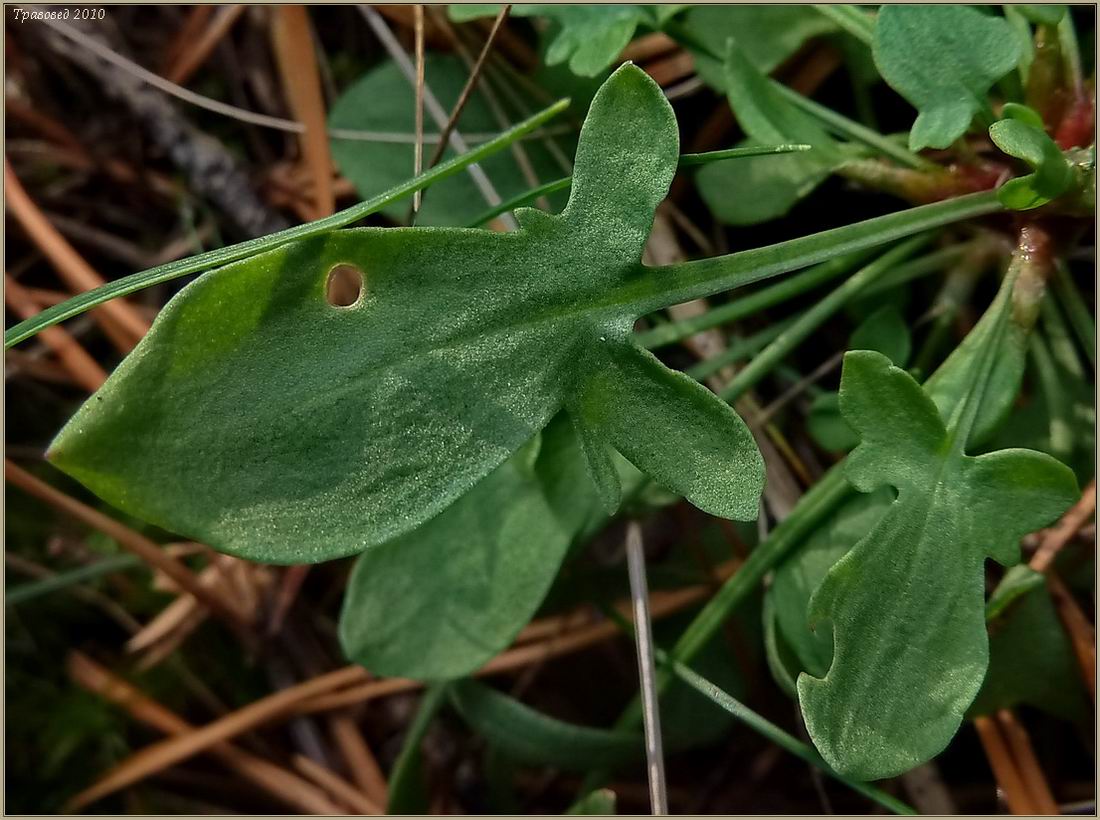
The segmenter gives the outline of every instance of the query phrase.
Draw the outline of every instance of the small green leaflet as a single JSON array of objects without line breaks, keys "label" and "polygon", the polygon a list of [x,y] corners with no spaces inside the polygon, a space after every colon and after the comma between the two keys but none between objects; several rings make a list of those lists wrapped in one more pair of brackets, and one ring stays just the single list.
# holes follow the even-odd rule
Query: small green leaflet
[{"label": "small green leaflet", "polygon": [[983,681],[988,660],[988,643],[984,623],[984,556],[1010,566],[1018,561],[1019,538],[1051,522],[1078,497],[1076,482],[1071,470],[1045,454],[1014,448],[971,458],[963,450],[991,364],[992,344],[976,360],[972,391],[945,426],[934,403],[913,379],[876,351],[847,352],[841,380],[841,410],[862,439],[847,462],[847,478],[863,493],[889,484],[899,495],[880,522],[831,569],[811,601],[811,623],[822,629],[830,622],[834,633],[834,661],[823,679],[801,674],[797,686],[808,732],[824,758],[840,772],[866,781],[896,775],[936,755],[950,741]]},{"label": "small green leaflet", "polygon": [[879,11],[874,34],[873,51],[875,62],[886,82],[912,104],[920,112],[909,134],[909,148],[914,151],[928,147],[944,149],[966,132],[975,115],[982,114],[992,119],[986,95],[992,85],[1015,67],[1021,58],[1019,42],[1010,25],[1002,18],[988,15],[972,7],[957,5],[884,4]]},{"label": "small green leaflet", "polygon": [[[579,76],[592,77],[613,64],[632,39],[639,25],[657,26],[681,10],[684,6],[602,5],[514,4],[510,13],[514,17],[538,16],[554,21],[561,27],[548,47],[546,63],[551,66],[566,63],[571,71]],[[500,8],[498,4],[453,4],[448,8],[451,19],[459,22],[497,14]]]},{"label": "small green leaflet", "polygon": [[840,165],[855,154],[847,147],[837,143],[816,120],[797,108],[777,91],[770,79],[752,63],[747,48],[730,39],[725,67],[725,85],[729,103],[748,139],[745,145],[764,145],[792,141],[812,145],[811,151],[732,163],[718,163],[702,168],[696,177],[700,193],[714,214],[723,221],[733,225],[754,224],[782,216],[798,201],[809,194]]},{"label": "small green leaflet", "polygon": [[[875,350],[887,356],[897,366],[904,367],[909,357],[911,349],[911,336],[905,319],[896,305],[887,304],[872,312],[853,332],[849,341],[848,350]],[[828,451],[850,450],[858,443],[858,438],[840,413],[838,393],[826,390],[813,398],[806,422],[808,430],[818,444]]]},{"label": "small green leaflet", "polygon": [[[581,132],[569,204],[558,217],[527,209],[515,212],[522,230],[506,234],[449,228],[353,229],[308,238],[210,272],[181,291],[160,314],[151,332],[61,431],[48,453],[52,461],[119,509],[234,555],[275,563],[315,562],[352,554],[404,534],[446,508],[533,437],[564,406],[588,440],[616,449],[646,473],[709,513],[732,518],[755,519],[764,478],[762,461],[747,426],[725,403],[686,376],[669,370],[634,342],[630,331],[637,316],[652,309],[653,275],[640,262],[656,207],[666,192],[678,162],[677,122],[659,87],[642,70],[628,64],[612,75],[596,96]],[[362,270],[366,282],[360,300],[347,308],[328,305],[324,295],[329,272],[344,263]]]},{"label": "small green leaflet", "polygon": [[1022,160],[1032,168],[1034,173],[1007,181],[998,190],[998,195],[1004,206],[1017,210],[1026,210],[1042,206],[1064,193],[1075,183],[1075,176],[1072,168],[1060,149],[1041,127],[1022,119],[1004,119],[993,124],[989,129],[990,138],[1004,153]]}]

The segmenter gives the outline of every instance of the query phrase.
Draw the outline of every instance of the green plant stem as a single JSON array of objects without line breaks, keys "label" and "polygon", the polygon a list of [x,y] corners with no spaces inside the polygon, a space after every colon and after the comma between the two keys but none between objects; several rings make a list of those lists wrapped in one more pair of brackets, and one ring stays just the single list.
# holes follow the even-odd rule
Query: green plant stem
[{"label": "green plant stem", "polygon": [[841,28],[868,46],[872,45],[873,41],[875,21],[872,16],[849,4],[814,4],[814,8]]},{"label": "green plant stem", "polygon": [[656,652],[657,660],[677,677],[763,737],[887,809],[899,815],[917,815],[915,809],[873,785],[846,777],[832,769],[811,746],[794,737],[749,708],[717,686],[659,648]]},{"label": "green plant stem", "polygon": [[[802,742],[734,698],[722,689],[697,673],[684,663],[675,659],[672,654],[660,647],[654,646],[654,656],[667,680],[673,676],[677,677],[763,737],[848,786],[897,814],[916,815],[915,809],[870,784],[844,777],[831,768],[810,745]],[[626,634],[633,637],[634,625],[604,599],[596,603],[601,612],[612,621]]]},{"label": "green plant stem", "polygon": [[1050,350],[1042,333],[1032,333],[1028,351],[1038,377],[1042,395],[1050,419],[1048,427],[1050,454],[1064,462],[1069,460],[1073,452],[1073,429],[1069,402],[1064,390],[1063,383]]},{"label": "green plant stem", "polygon": [[144,564],[136,555],[125,554],[103,558],[91,564],[68,571],[60,572],[40,580],[23,584],[5,590],[5,606],[9,607],[24,603],[37,597],[67,588],[111,573],[136,568]]},{"label": "green plant stem", "polygon": [[899,266],[871,284],[864,295],[869,296],[891,290],[902,284],[935,272],[948,269],[962,258],[970,249],[970,243],[962,243],[937,250],[910,262]]},{"label": "green plant stem", "polygon": [[756,384],[827,319],[870,284],[930,241],[932,235],[922,235],[909,239],[894,247],[847,279],[838,287],[808,310],[790,327],[783,332],[766,348],[753,358],[749,365],[742,369],[718,395],[727,402],[734,403]]},{"label": "green plant stem", "polygon": [[[1027,18],[1014,6],[1008,4],[1003,6],[1005,20],[1016,30],[1017,35],[1031,43],[1033,39],[1031,25]],[[1016,72],[1016,81],[1013,85],[1018,85],[1022,90],[1026,89],[1031,62],[1035,57],[1030,51],[1026,51],[1019,62]],[[1026,90],[1018,99],[1022,101],[1026,95]]]},{"label": "green plant stem", "polygon": [[468,166],[504,149],[526,134],[536,129],[566,109],[570,101],[565,98],[489,141],[464,154],[442,163],[427,172],[374,197],[330,216],[268,235],[149,269],[105,284],[45,310],[30,319],[20,322],[5,332],[5,350],[48,327],[73,317],[105,302],[163,282],[246,258],[291,242],[324,233],[348,225],[380,210],[391,203],[452,175]]},{"label": "green plant stem", "polygon": [[1080,94],[1083,90],[1083,76],[1079,45],[1069,6],[1057,26],[1057,35],[1066,74],[1075,93]]},{"label": "green plant stem", "polygon": [[529,204],[541,197],[569,188],[572,182],[571,175],[541,185],[519,194],[502,203],[487,210],[468,223],[468,227],[475,228],[487,223],[504,213],[508,212]]},{"label": "green plant stem", "polygon": [[976,266],[961,264],[950,272],[936,298],[933,309],[934,316],[922,347],[913,361],[912,366],[921,373],[930,373],[932,363],[948,338],[949,333],[959,313],[968,302],[981,272]]},{"label": "green plant stem", "polygon": [[921,206],[764,247],[721,256],[650,269],[652,275],[642,277],[608,294],[610,301],[631,303],[640,315],[742,286],[786,272],[799,269],[843,255],[884,244],[953,223],[1003,210],[994,191],[987,191]]},{"label": "green plant stem", "polygon": [[771,324],[762,330],[748,337],[731,339],[729,347],[718,355],[701,361],[685,370],[684,374],[698,381],[702,381],[720,370],[741,360],[755,355],[773,341],[796,321],[798,317],[791,317]]},{"label": "green plant stem", "polygon": [[854,254],[842,256],[816,265],[760,290],[717,307],[697,316],[672,322],[638,334],[638,341],[647,348],[656,349],[679,341],[716,326],[754,315],[765,309],[802,294],[827,281],[850,271],[872,254],[871,250],[867,249]]},{"label": "green plant stem", "polygon": [[1085,378],[1085,373],[1068,327],[1056,299],[1047,297],[1040,302],[1040,321],[1044,332],[1050,343],[1050,351],[1055,361],[1068,373],[1080,379]]},{"label": "green plant stem", "polygon": [[1055,263],[1055,273],[1053,279],[1054,293],[1065,311],[1075,335],[1093,367],[1095,368],[1095,349],[1096,327],[1095,322],[1084,299],[1073,280],[1066,265],[1060,260]]},{"label": "green plant stem", "polygon": [[[887,137],[809,99],[781,83],[770,80],[781,94],[803,111],[816,119],[829,130],[848,139],[865,144],[883,155],[894,159],[905,166],[917,169],[940,169],[937,165],[891,140]],[[677,21],[669,21],[665,27],[665,32],[681,43],[708,56],[721,64],[725,64],[725,57],[716,53],[696,38]]]},{"label": "green plant stem", "polygon": [[707,164],[722,160],[763,156],[804,152],[810,150],[812,145],[798,143],[780,144],[769,146],[750,146],[697,153],[682,154],[679,159],[679,167],[688,167]]},{"label": "green plant stem", "polygon": [[422,769],[420,762],[422,741],[436,715],[443,704],[450,684],[442,681],[427,688],[422,697],[417,713],[408,729],[401,750],[390,776],[388,789],[389,795],[386,809],[388,814],[413,814],[426,812],[428,808],[421,779]]},{"label": "green plant stem", "polygon": [[968,388],[962,400],[958,402],[947,423],[948,440],[952,453],[958,456],[963,456],[989,386],[1001,340],[1007,331],[1012,311],[1012,298],[1014,287],[1022,269],[1030,264],[1026,253],[1017,252],[1013,257],[1000,286],[998,293],[990,310],[994,312],[994,326],[983,347],[977,352],[969,369],[967,382]]},{"label": "green plant stem", "polygon": [[[772,146],[754,146],[680,155],[679,167],[687,167],[730,159],[808,151],[812,146],[801,144],[784,144]],[[486,223],[500,215],[525,205],[543,196],[568,188],[572,182],[572,175],[536,187],[519,194],[481,214],[469,223],[467,227],[477,227]]]}]

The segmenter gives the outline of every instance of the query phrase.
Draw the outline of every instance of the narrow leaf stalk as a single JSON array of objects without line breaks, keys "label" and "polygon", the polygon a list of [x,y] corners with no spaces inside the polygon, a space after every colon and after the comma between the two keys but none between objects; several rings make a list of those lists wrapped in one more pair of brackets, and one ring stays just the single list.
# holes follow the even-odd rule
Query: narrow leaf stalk
[{"label": "narrow leaf stalk", "polygon": [[839,255],[850,254],[950,224],[1004,210],[994,192],[981,192],[914,208],[763,247],[721,256],[651,269],[653,273],[609,295],[617,303],[628,300],[642,314],[718,293],[831,259]]},{"label": "narrow leaf stalk", "polygon": [[874,31],[874,18],[853,5],[847,4],[814,4],[814,8],[841,28],[868,46],[872,46]]},{"label": "narrow leaf stalk", "polygon": [[1006,331],[1013,305],[1013,293],[1017,281],[1030,265],[1034,264],[1029,247],[1029,233],[1026,228],[1021,234],[1020,243],[1009,265],[991,309],[995,317],[995,324],[983,347],[976,356],[970,370],[969,389],[963,399],[956,407],[947,425],[952,449],[957,454],[964,453],[984,398],[996,360],[996,352]]},{"label": "narrow leaf stalk", "polygon": [[888,251],[853,275],[823,299],[807,311],[789,328],[782,333],[733,378],[718,395],[728,402],[733,403],[756,384],[794,349],[833,314],[870,284],[930,241],[931,235],[923,235],[909,239]]},{"label": "narrow leaf stalk", "polygon": [[911,151],[887,137],[816,102],[802,95],[785,85],[772,81],[777,90],[790,102],[803,111],[816,119],[831,132],[846,139],[863,144],[879,153],[896,161],[903,166],[919,170],[940,170],[939,166]]},{"label": "narrow leaf stalk", "polygon": [[419,782],[421,774],[421,743],[443,703],[448,690],[448,683],[434,684],[425,691],[418,710],[409,728],[389,781],[389,799],[386,809],[389,814],[419,813],[427,809],[426,805],[421,805],[423,798],[423,784]]},{"label": "narrow leaf stalk", "polygon": [[[805,151],[810,149],[810,145],[796,144],[787,145],[756,146],[680,155],[680,167],[695,166],[728,159],[763,156]],[[469,223],[467,227],[477,227],[486,223],[503,213],[514,210],[547,195],[569,188],[572,182],[572,175],[549,182],[521,193],[500,204],[489,209]]]},{"label": "narrow leaf stalk", "polygon": [[708,329],[754,315],[765,309],[800,295],[829,280],[848,272],[871,255],[869,249],[858,253],[832,259],[809,268],[766,288],[719,306],[697,316],[669,323],[638,334],[638,341],[647,348],[655,349],[677,342]]}]

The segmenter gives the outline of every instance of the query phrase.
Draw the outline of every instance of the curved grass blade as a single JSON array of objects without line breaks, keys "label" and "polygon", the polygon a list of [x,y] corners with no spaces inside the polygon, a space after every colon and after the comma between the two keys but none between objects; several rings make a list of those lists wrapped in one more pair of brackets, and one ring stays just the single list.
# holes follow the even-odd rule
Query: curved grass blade
[{"label": "curved grass blade", "polygon": [[760,734],[777,745],[898,815],[917,815],[912,807],[873,785],[855,780],[832,769],[811,746],[800,741],[758,714],[665,652],[658,649],[657,655],[658,661],[684,682]]},{"label": "curved grass blade", "polygon": [[423,695],[417,712],[406,733],[405,739],[389,780],[386,812],[392,815],[407,814],[423,814],[428,812],[428,802],[423,778],[421,745],[428,730],[444,702],[450,684],[440,683],[427,688]]},{"label": "curved grass blade", "polygon": [[19,605],[38,597],[115,572],[144,566],[142,560],[135,555],[126,554],[103,558],[89,565],[71,570],[57,573],[37,581],[30,582],[7,588],[4,594],[5,607]]},{"label": "curved grass blade", "polygon": [[[809,145],[792,144],[788,145],[758,146],[720,150],[709,152],[686,154],[680,156],[680,167],[700,165],[729,159],[795,153],[809,150]],[[568,176],[536,187],[520,194],[488,210],[469,223],[469,227],[477,227],[486,223],[503,213],[512,211],[539,198],[568,188],[572,182],[572,176]]]},{"label": "curved grass blade", "polygon": [[105,302],[173,279],[207,270],[250,257],[294,241],[316,236],[346,226],[380,210],[389,204],[454,174],[466,167],[502,150],[565,110],[569,104],[567,98],[552,105],[528,119],[467,153],[440,164],[423,174],[372,198],[327,217],[266,236],[200,254],[133,274],[111,282],[46,309],[36,316],[17,324],[5,331],[5,350],[29,338],[43,329],[78,315]]}]

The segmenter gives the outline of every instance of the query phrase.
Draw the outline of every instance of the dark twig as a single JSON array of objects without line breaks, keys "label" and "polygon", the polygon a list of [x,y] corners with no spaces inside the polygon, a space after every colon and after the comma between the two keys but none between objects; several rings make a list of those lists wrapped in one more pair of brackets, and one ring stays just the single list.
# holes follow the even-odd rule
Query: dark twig
[{"label": "dark twig", "polygon": [[87,41],[118,54],[123,50],[106,29],[86,21],[79,23],[66,24],[53,23],[34,28],[51,50],[78,65],[96,79],[108,97],[125,105],[144,128],[151,142],[168,156],[186,175],[193,190],[208,199],[226,215],[231,226],[239,235],[250,238],[264,235],[286,228],[288,222],[264,203],[253,189],[251,181],[222,143],[199,130],[182,116],[167,98],[136,75],[116,69],[109,60],[85,48],[73,48],[71,31]]},{"label": "dark twig", "polygon": [[442,132],[438,143],[428,164],[428,168],[434,167],[441,158],[445,150],[449,137],[479,81],[483,67],[494,45],[498,32],[506,19],[511,9],[511,4],[505,4],[496,17],[487,39],[472,68],[469,76]]}]

